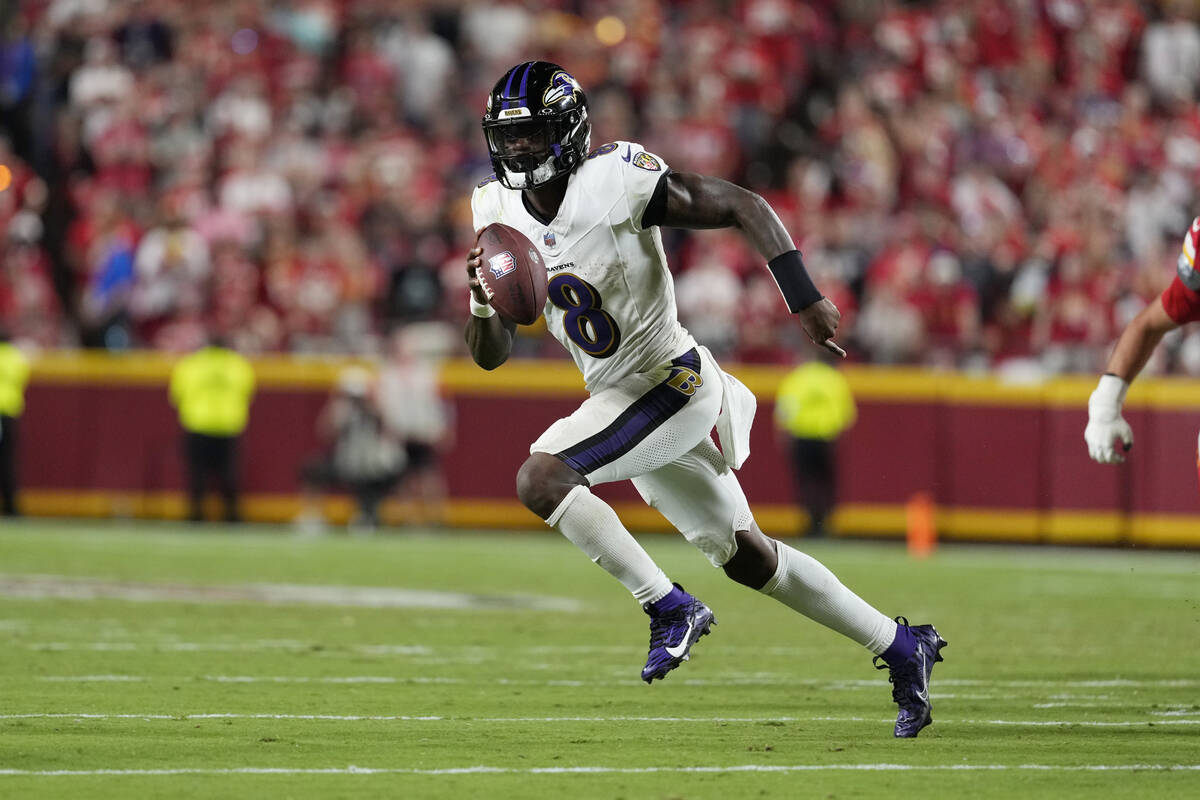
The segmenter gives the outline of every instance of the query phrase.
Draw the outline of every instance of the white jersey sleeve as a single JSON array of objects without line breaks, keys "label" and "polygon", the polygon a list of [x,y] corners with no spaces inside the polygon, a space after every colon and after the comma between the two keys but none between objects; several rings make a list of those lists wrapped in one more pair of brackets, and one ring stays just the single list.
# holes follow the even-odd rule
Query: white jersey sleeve
[{"label": "white jersey sleeve", "polygon": [[476,186],[471,199],[471,204],[473,220],[473,229],[476,234],[485,227],[494,222],[500,221],[501,213],[497,190],[502,188],[495,176],[491,175]]},{"label": "white jersey sleeve", "polygon": [[643,231],[642,220],[652,198],[668,168],[665,162],[657,156],[640,149],[631,143],[624,143],[627,150],[622,156],[622,174],[629,217],[635,231]]}]

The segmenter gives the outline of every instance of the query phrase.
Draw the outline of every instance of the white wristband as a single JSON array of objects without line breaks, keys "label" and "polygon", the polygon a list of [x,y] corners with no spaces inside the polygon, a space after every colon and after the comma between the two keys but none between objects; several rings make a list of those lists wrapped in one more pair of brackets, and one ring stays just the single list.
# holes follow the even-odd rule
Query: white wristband
[{"label": "white wristband", "polygon": [[1109,409],[1119,413],[1122,407],[1129,387],[1129,383],[1115,375],[1105,374],[1100,379],[1097,387],[1089,399],[1089,408],[1095,407]]},{"label": "white wristband", "polygon": [[496,311],[494,307],[487,303],[479,303],[476,299],[473,292],[469,292],[470,302],[470,311],[473,316],[481,318],[488,318],[494,315]]}]

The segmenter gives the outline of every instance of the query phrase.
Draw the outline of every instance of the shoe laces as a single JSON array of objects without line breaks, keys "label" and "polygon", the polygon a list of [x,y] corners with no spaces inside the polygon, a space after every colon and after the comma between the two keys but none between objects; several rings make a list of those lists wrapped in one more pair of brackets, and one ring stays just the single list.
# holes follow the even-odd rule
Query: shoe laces
[{"label": "shoe laces", "polygon": [[[893,681],[895,671],[901,668],[903,665],[893,668],[885,662],[882,661],[882,655],[875,655],[872,660],[873,666],[878,670],[890,669],[893,673],[889,675],[889,681]],[[894,621],[907,628],[911,627],[907,619],[902,616],[897,616]]]},{"label": "shoe laces", "polygon": [[[877,655],[871,661],[877,670],[889,670],[888,681],[893,684],[892,697],[894,702],[901,705],[906,701],[911,699],[908,695],[915,695],[916,675],[917,665],[912,656],[904,662],[893,667],[882,661],[882,657]],[[906,627],[911,627],[906,617],[900,616],[894,619],[897,623]],[[918,644],[918,648],[922,645]]]},{"label": "shoe laces", "polygon": [[668,638],[674,624],[685,622],[689,613],[691,613],[691,603],[685,603],[672,610],[661,615],[652,615],[650,625],[650,650],[671,644]]}]

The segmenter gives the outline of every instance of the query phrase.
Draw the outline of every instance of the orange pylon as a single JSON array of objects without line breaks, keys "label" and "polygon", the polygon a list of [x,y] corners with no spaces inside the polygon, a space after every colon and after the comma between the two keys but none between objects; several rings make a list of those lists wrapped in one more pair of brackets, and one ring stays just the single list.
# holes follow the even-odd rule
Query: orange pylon
[{"label": "orange pylon", "polygon": [[937,546],[937,535],[935,519],[935,510],[933,500],[929,492],[921,491],[913,494],[906,506],[906,536],[908,551],[914,558],[925,558],[932,554]]}]

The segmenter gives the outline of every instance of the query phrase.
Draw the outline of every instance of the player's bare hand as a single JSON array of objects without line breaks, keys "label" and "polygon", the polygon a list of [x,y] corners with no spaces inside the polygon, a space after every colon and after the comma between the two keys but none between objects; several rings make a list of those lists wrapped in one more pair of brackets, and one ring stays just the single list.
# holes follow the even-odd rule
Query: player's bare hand
[{"label": "player's bare hand", "polygon": [[826,297],[821,300],[799,311],[797,315],[805,332],[814,343],[826,349],[842,358],[846,358],[846,352],[832,340],[837,330],[841,315],[836,306]]},{"label": "player's bare hand", "polygon": [[478,270],[481,266],[481,256],[483,252],[482,248],[476,247],[467,252],[467,261],[468,285],[476,301],[481,304],[486,304],[490,301],[478,277]]}]

